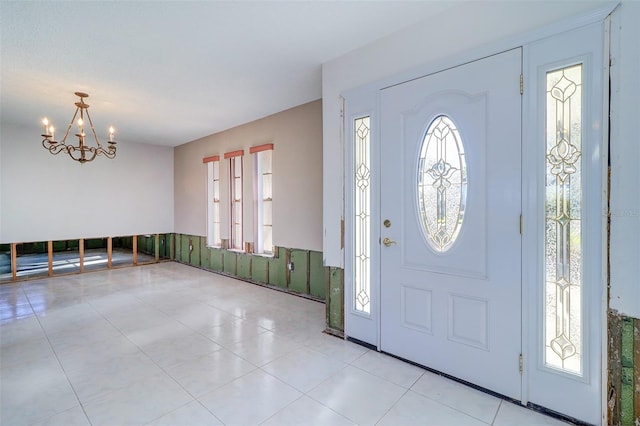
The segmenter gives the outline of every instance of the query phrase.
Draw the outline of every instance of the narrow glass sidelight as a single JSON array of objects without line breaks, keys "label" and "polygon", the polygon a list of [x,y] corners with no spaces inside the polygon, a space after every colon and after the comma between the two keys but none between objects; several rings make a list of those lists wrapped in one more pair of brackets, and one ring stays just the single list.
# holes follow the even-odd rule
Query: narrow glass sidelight
[{"label": "narrow glass sidelight", "polygon": [[445,115],[439,115],[431,122],[422,143],[418,166],[417,203],[423,233],[430,246],[434,251],[443,253],[449,250],[455,242],[462,226],[466,206],[467,186],[467,167],[463,142],[455,124],[452,119]]},{"label": "narrow glass sidelight", "polygon": [[582,65],[579,64],[546,73],[546,189],[545,212],[545,270],[546,282],[545,289],[545,365],[582,376],[582,324],[583,320],[581,312],[582,298],[582,236],[581,223],[583,196],[582,191],[581,143],[582,135]]},{"label": "narrow glass sidelight", "polygon": [[370,243],[371,174],[370,153],[370,116],[354,119],[355,159],[354,168],[355,172],[354,201],[355,223],[354,248],[355,257],[354,280],[354,310],[370,315],[370,267],[371,252]]}]

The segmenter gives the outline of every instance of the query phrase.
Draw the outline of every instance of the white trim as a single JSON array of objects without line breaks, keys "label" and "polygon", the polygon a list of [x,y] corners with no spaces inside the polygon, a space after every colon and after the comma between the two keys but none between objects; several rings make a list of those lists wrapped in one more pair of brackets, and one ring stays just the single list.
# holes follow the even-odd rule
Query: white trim
[{"label": "white trim", "polygon": [[[206,231],[206,247],[220,248],[221,244],[220,235],[217,235],[217,243],[215,237],[213,223],[215,218],[213,206],[214,200],[214,187],[213,183],[215,175],[215,171],[217,166],[218,178],[218,195],[220,195],[220,161],[210,161],[206,163],[207,167],[207,198],[206,196],[207,204],[207,211],[206,218],[207,216]],[[220,223],[220,199],[218,201],[218,223]]]},{"label": "white trim", "polygon": [[601,179],[603,184],[601,212],[607,212],[607,214],[601,214],[601,277],[602,289],[600,301],[601,328],[602,332],[600,361],[601,385],[601,424],[608,424],[607,395],[608,385],[608,299],[608,255],[608,206],[609,190],[608,186],[609,174],[608,168],[609,160],[609,121],[610,107],[609,103],[610,95],[609,81],[611,77],[610,73],[611,27],[611,14],[604,19],[603,39],[603,58],[605,63],[603,67],[602,79],[603,104],[601,121],[602,125],[601,156],[602,162]]}]

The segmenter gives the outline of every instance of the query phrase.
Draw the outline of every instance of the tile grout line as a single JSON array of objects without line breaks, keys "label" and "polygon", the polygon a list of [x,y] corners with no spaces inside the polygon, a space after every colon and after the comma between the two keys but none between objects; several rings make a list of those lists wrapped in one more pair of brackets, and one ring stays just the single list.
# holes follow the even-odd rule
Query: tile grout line
[{"label": "tile grout line", "polygon": [[[26,297],[39,325],[41,328],[49,346],[54,355],[59,366],[64,375],[66,380],[74,394],[75,397],[86,419],[90,425],[93,425],[85,409],[85,408],[80,399],[75,388],[72,383],[67,372],[61,362],[57,352],[54,348],[52,344],[48,334],[46,330],[41,323],[40,318],[37,314],[32,305],[31,300],[26,292],[24,292]],[[47,419],[67,411],[71,408],[55,413],[55,414],[46,418]],[[84,304],[89,302],[81,302]],[[90,305],[92,309],[96,309]],[[41,420],[45,420],[44,418]]]},{"label": "tile grout line", "polygon": [[378,425],[382,420],[398,403],[402,398],[410,392],[410,388],[405,388],[405,392],[385,411],[375,423],[375,425]]},{"label": "tile grout line", "polygon": [[498,409],[497,409],[495,414],[490,424],[490,425],[494,425],[495,422],[497,418],[499,412],[501,408],[503,403],[504,403],[504,400],[500,400],[500,404],[498,405]]}]

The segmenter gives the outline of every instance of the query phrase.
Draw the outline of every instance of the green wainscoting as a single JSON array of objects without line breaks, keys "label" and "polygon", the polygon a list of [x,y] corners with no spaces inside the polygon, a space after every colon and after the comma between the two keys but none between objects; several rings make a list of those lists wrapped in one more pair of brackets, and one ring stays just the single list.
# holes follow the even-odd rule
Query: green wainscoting
[{"label": "green wainscoting", "polygon": [[309,263],[308,259],[309,255],[309,251],[293,249],[290,252],[290,263],[294,269],[289,270],[289,288],[297,293],[310,294],[309,283]]},{"label": "green wainscoting", "polygon": [[326,288],[327,288],[325,274],[325,268],[323,264],[323,256],[321,252],[310,251],[309,260],[309,284],[310,294],[315,297],[325,300],[327,295]]},{"label": "green wainscoting", "polygon": [[252,276],[252,280],[258,283],[265,284],[269,283],[269,258],[262,256],[253,256],[252,261],[252,266],[251,270]]},{"label": "green wainscoting", "polygon": [[210,261],[210,266],[213,271],[219,272],[223,272],[224,259],[224,255],[225,251],[221,249],[211,248],[206,248],[209,253]]},{"label": "green wainscoting", "polygon": [[344,331],[344,271],[340,268],[327,268],[325,272],[327,276],[327,295],[327,326],[329,330],[336,332],[339,334]]},{"label": "green wainscoting", "polygon": [[238,253],[236,257],[236,275],[240,278],[247,280],[252,280],[252,261],[253,255],[242,253]]},{"label": "green wainscoting", "polygon": [[608,317],[608,334],[609,338],[608,357],[608,419],[610,425],[635,426],[640,425],[640,319],[632,318],[623,316],[614,311],[610,311]]},{"label": "green wainscoting", "polygon": [[287,287],[286,259],[287,255],[286,256],[287,251],[285,248],[277,247],[275,250],[275,256],[269,259],[269,268],[268,272],[269,278],[269,284],[279,287],[283,288]]},{"label": "green wainscoting", "polygon": [[205,238],[200,238],[199,241],[200,261],[201,267],[208,270],[212,269],[211,264],[211,253],[207,250]]},{"label": "green wainscoting", "polygon": [[223,272],[229,275],[233,276],[237,276],[237,253],[232,251],[225,251],[223,258]]}]

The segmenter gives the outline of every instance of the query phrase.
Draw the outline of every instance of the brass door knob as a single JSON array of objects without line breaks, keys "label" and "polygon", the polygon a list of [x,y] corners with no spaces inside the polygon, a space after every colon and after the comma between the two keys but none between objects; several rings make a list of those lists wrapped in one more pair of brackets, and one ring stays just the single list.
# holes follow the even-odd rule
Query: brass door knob
[{"label": "brass door knob", "polygon": [[383,240],[383,244],[387,247],[391,246],[393,244],[397,244],[396,241],[394,241],[387,237],[386,236]]}]

